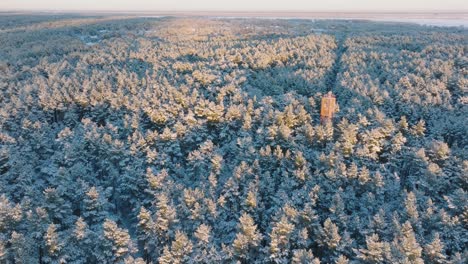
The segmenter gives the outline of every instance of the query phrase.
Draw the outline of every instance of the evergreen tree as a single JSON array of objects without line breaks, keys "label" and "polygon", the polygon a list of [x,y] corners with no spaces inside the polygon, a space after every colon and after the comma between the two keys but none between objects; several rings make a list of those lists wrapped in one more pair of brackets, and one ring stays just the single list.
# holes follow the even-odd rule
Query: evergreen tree
[{"label": "evergreen tree", "polygon": [[5,249],[5,244],[6,244],[4,240],[3,241],[3,237],[0,241],[0,261],[6,262],[6,260],[8,256],[8,252],[6,248]]},{"label": "evergreen tree", "polygon": [[386,260],[386,256],[390,253],[390,247],[387,243],[379,241],[379,236],[376,234],[366,237],[366,249],[355,250],[357,257],[367,263],[382,263]]},{"label": "evergreen tree", "polygon": [[327,218],[323,224],[323,228],[321,228],[320,233],[320,238],[318,242],[324,248],[332,251],[338,247],[340,243],[341,239],[341,237],[339,233],[338,232],[338,227],[329,219],[331,218]]},{"label": "evergreen tree", "polygon": [[254,258],[256,254],[258,254],[257,248],[260,244],[262,238],[261,234],[257,230],[257,226],[254,222],[252,217],[245,212],[239,219],[238,227],[239,231],[236,235],[236,237],[233,242],[233,246],[235,254],[241,259],[249,260]]},{"label": "evergreen tree", "polygon": [[320,264],[320,260],[319,259],[314,257],[311,250],[298,249],[300,250],[295,250],[293,251],[293,255],[291,261],[291,263],[296,264]]},{"label": "evergreen tree", "polygon": [[270,245],[270,259],[277,261],[281,261],[285,259],[289,254],[290,246],[291,248],[290,242],[290,238],[295,228],[295,226],[289,222],[286,216],[282,216],[279,222],[276,223],[273,227],[270,236],[271,240]]},{"label": "evergreen tree", "polygon": [[133,247],[132,242],[127,230],[119,228],[115,222],[107,218],[103,224],[103,234],[105,239],[103,244],[104,248],[104,255],[101,261],[118,262],[122,261],[133,252],[134,248]]},{"label": "evergreen tree", "polygon": [[425,134],[426,127],[425,126],[425,121],[421,119],[418,123],[411,128],[411,133],[416,136],[424,136]]},{"label": "evergreen tree", "polygon": [[56,225],[52,224],[50,224],[45,235],[44,236],[45,243],[47,248],[47,255],[43,260],[49,263],[59,262],[63,262],[65,260],[59,260],[60,256],[60,252],[63,247],[63,245],[59,240],[58,234],[57,233],[57,229]]},{"label": "evergreen tree", "polygon": [[23,214],[21,206],[18,204],[14,206],[8,199],[5,195],[6,194],[2,194],[0,197],[0,232],[4,232],[6,233],[11,230],[22,220]]},{"label": "evergreen tree", "polygon": [[396,244],[394,245],[397,249],[401,255],[399,256],[404,262],[415,263],[424,263],[421,257],[422,249],[417,241],[411,224],[407,220],[403,225],[401,229],[401,233],[397,238]]},{"label": "evergreen tree", "polygon": [[167,246],[164,249],[163,253],[159,259],[159,262],[164,264],[169,263],[187,263],[189,260],[193,249],[193,245],[191,241],[190,241],[185,233],[178,231],[176,231],[175,235],[175,239],[172,243],[170,250]]},{"label": "evergreen tree", "polygon": [[10,255],[10,259],[16,263],[26,264],[29,263],[33,263],[38,260],[40,256],[36,250],[37,248],[34,241],[31,238],[27,237],[20,233],[13,231],[11,237],[9,241],[11,245],[9,251]]},{"label": "evergreen tree", "polygon": [[101,195],[96,187],[91,187],[86,194],[84,198],[83,205],[84,203],[83,213],[84,219],[91,225],[97,225],[103,222],[106,217],[106,202],[105,198]]},{"label": "evergreen tree", "polygon": [[446,258],[447,258],[444,252],[444,245],[442,241],[441,242],[439,233],[435,233],[434,237],[431,243],[430,243],[425,246],[424,247],[423,251],[426,261],[430,263],[436,263],[440,264],[442,263],[446,263]]},{"label": "evergreen tree", "polygon": [[348,264],[349,262],[349,260],[344,256],[342,255],[341,254],[335,262],[337,264]]},{"label": "evergreen tree", "polygon": [[409,218],[413,223],[417,223],[418,221],[419,215],[417,207],[417,203],[415,194],[412,192],[408,192],[405,200],[405,204],[406,212]]}]

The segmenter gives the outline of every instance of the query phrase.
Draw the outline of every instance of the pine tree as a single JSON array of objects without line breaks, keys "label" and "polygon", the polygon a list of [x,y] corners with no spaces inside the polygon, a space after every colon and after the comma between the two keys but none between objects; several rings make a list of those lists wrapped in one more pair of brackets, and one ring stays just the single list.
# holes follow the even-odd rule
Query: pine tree
[{"label": "pine tree", "polygon": [[439,264],[446,263],[446,259],[447,257],[444,252],[444,245],[442,241],[441,242],[439,233],[435,233],[434,238],[431,243],[425,246],[423,251],[425,258],[428,263],[435,263]]},{"label": "pine tree", "polygon": [[412,135],[418,136],[420,137],[425,135],[426,128],[425,125],[425,121],[421,119],[417,124],[412,127],[410,131]]},{"label": "pine tree", "polygon": [[372,234],[374,235],[368,236],[366,238],[366,249],[363,249],[355,250],[357,257],[358,258],[366,262],[367,263],[383,263],[385,259],[385,256],[389,253],[390,247],[389,249],[389,245],[384,242],[380,242],[377,234]]},{"label": "pine tree", "polygon": [[146,262],[141,258],[137,258],[135,259],[134,257],[130,256],[129,255],[126,259],[125,257],[124,264],[145,264],[148,262]]},{"label": "pine tree", "polygon": [[383,177],[381,173],[378,171],[377,171],[372,179],[375,186],[379,191],[379,192],[383,192],[383,187],[385,186],[385,182]]},{"label": "pine tree", "polygon": [[3,238],[0,238],[0,260],[1,262],[6,263],[6,260],[8,256],[8,251],[6,247],[5,248],[6,240],[5,242]]},{"label": "pine tree", "polygon": [[170,264],[186,263],[189,261],[193,248],[193,244],[188,238],[186,234],[180,231],[176,231],[175,236],[175,240],[173,241],[170,249],[166,246],[163,251],[163,253],[159,259],[159,263],[172,263]]},{"label": "pine tree", "polygon": [[448,159],[450,154],[450,149],[448,145],[444,142],[433,140],[430,147],[430,155],[434,161],[439,162],[441,162]]},{"label": "pine tree", "polygon": [[216,247],[214,243],[212,243],[212,229],[209,225],[202,224],[195,230],[194,236],[197,240],[197,242],[194,246],[193,255],[192,253],[191,261],[195,263],[214,263],[222,261],[222,255],[220,251]]},{"label": "pine tree", "polygon": [[407,140],[400,131],[398,133],[394,135],[391,141],[391,154],[395,154],[401,150],[404,145],[407,141]]},{"label": "pine tree", "polygon": [[280,260],[284,258],[289,255],[289,251],[291,246],[290,243],[290,238],[295,228],[293,224],[289,222],[286,216],[282,216],[279,222],[275,223],[272,229],[270,236],[271,240],[270,245],[270,259],[275,260]]},{"label": "pine tree", "polygon": [[342,188],[339,188],[337,193],[332,197],[332,202],[329,210],[333,215],[333,219],[338,221],[345,226],[348,219],[348,216],[345,211],[345,204],[341,196],[342,193],[344,192]]},{"label": "pine tree", "polygon": [[347,119],[343,119],[338,125],[341,135],[340,141],[341,151],[343,155],[343,156],[347,157],[351,155],[353,153],[353,149],[357,141],[358,126],[354,124],[349,124],[348,120]]},{"label": "pine tree", "polygon": [[77,240],[83,240],[87,235],[87,228],[88,228],[86,223],[83,219],[82,217],[79,217],[76,222],[75,225],[74,234]]},{"label": "pine tree", "polygon": [[152,218],[151,214],[148,210],[143,207],[142,206],[138,215],[138,233],[139,231],[138,240],[143,244],[144,254],[144,258],[147,259],[149,258],[149,252],[153,252],[156,253],[156,248],[158,244],[157,236],[155,233],[155,225]]},{"label": "pine tree", "polygon": [[84,198],[84,202],[83,215],[85,220],[91,225],[99,224],[102,223],[106,216],[106,200],[101,196],[96,187],[91,187],[86,194]]},{"label": "pine tree", "polygon": [[173,259],[170,249],[168,246],[164,246],[163,252],[159,259],[158,258],[159,263],[164,264],[173,264],[176,262]]},{"label": "pine tree", "polygon": [[62,250],[63,245],[64,244],[60,243],[59,238],[57,232],[57,228],[55,224],[50,224],[45,235],[44,236],[45,243],[47,248],[47,256],[44,260],[51,263],[57,260],[60,254],[61,248]]},{"label": "pine tree", "polygon": [[363,185],[370,181],[370,173],[366,166],[362,167],[360,172],[358,176],[358,180],[361,185]]},{"label": "pine tree", "polygon": [[257,226],[254,222],[252,217],[246,213],[245,213],[240,217],[238,227],[239,231],[236,235],[235,241],[234,239],[233,244],[234,251],[239,258],[247,260],[255,256],[257,248],[260,243],[262,238],[261,234],[257,230]]},{"label": "pine tree", "polygon": [[335,264],[348,264],[349,262],[349,261],[344,255],[340,255],[335,262]]},{"label": "pine tree", "polygon": [[152,207],[157,211],[153,213],[142,206],[138,215],[138,228],[139,233],[138,238],[142,244],[144,251],[144,259],[151,259],[155,260],[159,258],[164,246],[170,238],[171,228],[175,222],[177,222],[175,209],[171,206],[168,197],[164,192],[157,195]]},{"label": "pine tree", "polygon": [[20,205],[18,204],[14,206],[13,205],[8,199],[4,193],[0,197],[0,230],[1,232],[5,232],[13,228],[16,224],[20,222],[23,216],[23,213]]},{"label": "pine tree", "polygon": [[320,260],[317,258],[315,258],[311,250],[299,249],[293,251],[293,255],[291,261],[292,264],[320,264]]},{"label": "pine tree", "polygon": [[408,192],[405,201],[405,205],[406,213],[413,223],[415,223],[418,221],[419,215],[417,207],[417,203],[415,194],[412,192]]},{"label": "pine tree", "polygon": [[248,192],[247,195],[245,202],[245,207],[246,205],[247,209],[254,210],[257,206],[257,200],[256,195],[252,190]]},{"label": "pine tree", "polygon": [[96,261],[96,256],[101,254],[100,249],[94,245],[99,243],[95,238],[97,237],[93,231],[88,229],[88,226],[82,217],[79,217],[75,223],[74,227],[72,231],[72,235],[67,241],[63,250],[66,254],[66,261],[73,263],[87,263]]},{"label": "pine tree", "polygon": [[133,251],[133,247],[131,239],[127,231],[118,227],[116,223],[110,219],[106,219],[103,225],[103,232],[105,240],[104,244],[105,250],[104,252],[106,261],[119,262],[125,259]]},{"label": "pine tree", "polygon": [[72,209],[71,211],[70,203],[63,198],[64,194],[59,191],[61,190],[54,188],[48,188],[44,190],[45,200],[45,208],[50,216],[54,221],[59,222],[65,224],[71,224],[68,216],[72,214]]},{"label": "pine tree", "polygon": [[354,179],[358,177],[358,169],[357,165],[353,162],[353,164],[352,162],[348,169],[347,175],[350,179]]},{"label": "pine tree", "polygon": [[324,125],[320,125],[315,127],[314,132],[315,130],[315,136],[318,142],[323,144],[324,142],[329,141],[332,139],[333,135],[333,127],[331,123],[332,122],[328,122]]},{"label": "pine tree", "polygon": [[395,245],[399,251],[402,255],[402,259],[410,263],[424,263],[421,257],[422,248],[417,241],[412,227],[410,222],[408,221],[403,224],[401,231],[401,235],[397,239],[397,244]]},{"label": "pine tree", "polygon": [[23,234],[13,231],[9,240],[10,246],[9,252],[12,259],[14,259],[15,263],[25,264],[37,262],[38,256],[36,250],[37,248],[36,241],[28,237],[25,237]]},{"label": "pine tree", "polygon": [[333,223],[332,222],[330,218],[327,218],[324,223],[322,228],[319,233],[320,239],[318,242],[321,246],[326,248],[332,251],[338,247],[340,243],[341,239],[341,237],[338,232],[338,227]]},{"label": "pine tree", "polygon": [[160,235],[165,235],[168,231],[172,224],[173,223],[177,220],[176,217],[176,212],[174,208],[169,204],[169,200],[166,194],[163,193],[157,197],[156,207],[157,211],[156,216],[155,227],[157,231]]},{"label": "pine tree", "polygon": [[194,235],[199,241],[200,242],[204,244],[208,244],[210,239],[211,227],[208,226],[204,224],[201,224],[196,230],[195,235]]},{"label": "pine tree", "polygon": [[408,124],[406,116],[402,116],[400,119],[399,123],[398,123],[400,130],[405,131],[407,130],[409,125]]}]

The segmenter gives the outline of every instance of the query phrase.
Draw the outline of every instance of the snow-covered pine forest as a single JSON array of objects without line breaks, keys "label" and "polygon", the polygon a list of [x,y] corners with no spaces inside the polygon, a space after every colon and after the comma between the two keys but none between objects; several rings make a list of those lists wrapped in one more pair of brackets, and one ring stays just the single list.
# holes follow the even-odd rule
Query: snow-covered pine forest
[{"label": "snow-covered pine forest", "polygon": [[[431,27],[408,24],[359,21],[127,17],[62,15],[2,15],[0,19],[0,263],[415,263],[466,263],[468,238],[468,134],[468,29]],[[335,94],[338,108],[332,123],[320,124],[320,100],[330,90]]]}]

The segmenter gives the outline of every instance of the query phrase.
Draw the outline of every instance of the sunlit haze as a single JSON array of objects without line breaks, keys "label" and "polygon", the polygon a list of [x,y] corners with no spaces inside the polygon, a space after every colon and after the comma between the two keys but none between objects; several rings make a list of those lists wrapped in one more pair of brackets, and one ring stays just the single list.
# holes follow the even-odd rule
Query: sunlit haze
[{"label": "sunlit haze", "polygon": [[254,1],[250,0],[170,0],[98,0],[73,0],[69,1],[57,0],[2,0],[0,3],[0,10],[84,10],[107,11],[400,11],[398,12],[406,11],[410,12],[419,11],[468,11],[468,6],[467,1],[461,0],[395,0],[391,1],[385,0],[330,0],[326,1],[322,0],[294,0],[284,1],[258,0]]}]

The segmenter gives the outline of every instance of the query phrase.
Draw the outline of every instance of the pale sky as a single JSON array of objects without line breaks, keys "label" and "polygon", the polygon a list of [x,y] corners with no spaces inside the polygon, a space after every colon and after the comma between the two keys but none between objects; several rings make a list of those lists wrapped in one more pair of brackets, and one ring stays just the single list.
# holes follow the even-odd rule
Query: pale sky
[{"label": "pale sky", "polygon": [[468,0],[0,0],[0,10],[92,10],[101,11],[105,10],[110,11],[182,11],[199,10],[208,11],[212,10],[219,11],[461,11],[465,12],[468,11]]}]

